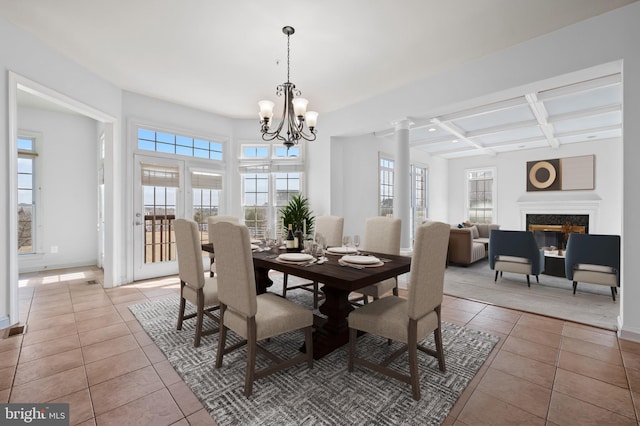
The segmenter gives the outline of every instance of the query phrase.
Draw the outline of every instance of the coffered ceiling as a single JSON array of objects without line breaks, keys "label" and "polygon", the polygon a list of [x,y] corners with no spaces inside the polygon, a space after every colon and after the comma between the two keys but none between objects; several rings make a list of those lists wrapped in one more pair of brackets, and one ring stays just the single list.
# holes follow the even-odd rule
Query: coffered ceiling
[{"label": "coffered ceiling", "polygon": [[523,93],[518,96],[438,116],[416,119],[411,131],[411,146],[446,158],[455,158],[477,155],[495,155],[502,152],[549,147],[557,148],[562,145],[590,141],[600,141],[605,142],[622,137],[622,100],[621,75],[617,73],[550,89]]},{"label": "coffered ceiling", "polygon": [[[0,17],[31,33],[34,37],[122,89],[235,118],[257,118],[257,99],[275,99],[275,87],[286,80],[286,38],[280,29],[287,24],[297,28],[291,39],[291,79],[310,101],[309,107],[322,115],[517,44],[630,3],[636,0],[354,0],[286,0],[229,2],[221,0],[113,0],[102,2],[79,0],[0,0]],[[621,84],[619,75],[605,75],[541,90],[524,92],[489,102],[478,102],[470,109],[447,109],[444,115],[413,117],[412,146],[446,158],[474,155],[492,155],[509,150],[553,146],[595,139],[605,141],[621,135]]]}]

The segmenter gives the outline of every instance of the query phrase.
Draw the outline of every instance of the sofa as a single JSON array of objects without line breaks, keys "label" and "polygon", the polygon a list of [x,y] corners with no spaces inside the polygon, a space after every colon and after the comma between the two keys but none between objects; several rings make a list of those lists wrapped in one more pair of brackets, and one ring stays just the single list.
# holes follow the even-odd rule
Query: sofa
[{"label": "sofa", "polygon": [[468,265],[478,261],[487,257],[490,233],[494,229],[499,229],[501,225],[495,224],[468,224],[459,228],[460,225],[452,226],[450,233],[449,242],[448,262],[453,264],[462,265]]}]

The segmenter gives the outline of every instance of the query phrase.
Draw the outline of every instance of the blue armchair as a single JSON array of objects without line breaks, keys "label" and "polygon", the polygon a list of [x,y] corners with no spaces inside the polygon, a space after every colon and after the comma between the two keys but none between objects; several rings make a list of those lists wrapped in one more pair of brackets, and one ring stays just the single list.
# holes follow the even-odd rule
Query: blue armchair
[{"label": "blue armchair", "polygon": [[497,281],[498,273],[508,272],[525,274],[529,288],[530,286],[530,280],[529,275],[536,275],[536,281],[539,282],[538,275],[544,271],[544,251],[539,249],[531,232],[523,231],[492,230],[490,234],[489,249],[489,263],[491,269],[496,271],[494,281]]},{"label": "blue armchair", "polygon": [[614,235],[580,234],[573,233],[569,235],[565,256],[565,273],[567,278],[573,282],[573,294],[576,294],[577,283],[581,282],[610,286],[614,302],[617,289],[620,285],[620,236]]}]

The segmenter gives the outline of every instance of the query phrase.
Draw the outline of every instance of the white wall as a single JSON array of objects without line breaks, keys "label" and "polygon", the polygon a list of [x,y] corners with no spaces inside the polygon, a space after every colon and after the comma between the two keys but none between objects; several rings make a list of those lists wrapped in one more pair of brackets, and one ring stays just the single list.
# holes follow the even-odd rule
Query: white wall
[{"label": "white wall", "polygon": [[467,219],[464,215],[465,197],[465,169],[491,166],[497,169],[497,217],[494,222],[499,223],[502,229],[520,230],[524,229],[518,200],[533,195],[526,192],[526,162],[531,161],[595,154],[595,190],[589,191],[536,192],[535,197],[540,203],[555,202],[559,197],[569,201],[588,201],[594,199],[600,199],[594,223],[590,223],[590,233],[622,234],[622,141],[609,141],[607,142],[590,142],[563,146],[558,149],[547,149],[520,151],[500,154],[494,157],[475,157],[449,161],[449,180],[450,184],[449,199],[449,223],[459,223]]},{"label": "white wall", "polygon": [[[37,234],[39,253],[19,256],[20,272],[73,266],[96,265],[98,253],[97,216],[97,135],[96,121],[87,117],[29,108],[19,108],[18,113],[19,129],[41,134],[40,144],[36,147],[38,152],[36,173],[40,183],[40,200]],[[58,253],[51,253],[51,246],[57,246]]]},{"label": "white wall", "polygon": [[[12,71],[34,81],[114,117],[120,117],[120,90],[47,46],[16,27],[0,19],[0,95],[0,133],[2,140],[0,152],[0,160],[3,170],[10,170],[10,165],[16,160],[10,155],[9,130],[8,71]],[[5,202],[0,210],[0,239],[3,243],[0,247],[0,320],[9,315],[10,305],[9,295],[12,283],[17,285],[17,271],[11,263],[11,253],[17,249],[10,240],[10,230],[16,227],[10,220],[10,213],[15,207]],[[120,205],[117,201],[109,204],[108,215],[112,240],[117,243],[120,230],[116,224],[121,217]],[[9,192],[16,189],[9,184],[9,173],[1,173],[0,178],[0,200],[10,200]]]},{"label": "white wall", "polygon": [[[345,218],[344,229],[344,235],[364,235],[364,224],[367,217],[379,216],[378,195],[379,188],[378,165],[379,153],[385,154],[390,158],[395,158],[395,141],[391,138],[376,137],[373,133],[360,136],[352,137],[332,138],[332,152],[337,158],[332,158],[331,175],[333,180],[332,195],[332,205],[337,204],[331,212]],[[429,195],[430,205],[429,218],[436,220],[446,217],[447,206],[442,196],[447,193],[446,160],[439,158],[433,158],[427,153],[413,149],[411,153],[411,163],[426,166],[429,170]]]},{"label": "white wall", "polygon": [[[623,160],[622,168],[623,184],[622,209],[623,261],[621,309],[621,335],[640,340],[640,312],[636,308],[640,295],[640,288],[633,270],[623,265],[633,265],[640,250],[640,229],[635,224],[640,201],[635,188],[640,180],[640,169],[636,164],[640,158],[640,129],[640,58],[637,42],[640,38],[640,3],[633,4],[531,40],[404,87],[331,113],[324,120],[329,126],[318,126],[319,130],[333,138],[345,135],[364,134],[392,127],[391,122],[406,117],[423,117],[473,105],[478,98],[489,102],[512,92],[517,88],[532,85],[550,79],[562,83],[578,76],[588,77],[583,71],[593,68],[619,70],[621,63],[623,71]],[[326,184],[320,178],[330,175],[332,164],[316,162],[317,167],[324,166],[324,171],[317,171],[318,182],[311,182],[312,190]],[[317,191],[333,202],[341,198],[332,192],[341,185],[350,186],[350,180],[331,184],[332,193]],[[449,207],[448,218],[457,218],[463,211],[455,200]],[[503,212],[501,203],[500,222],[517,224],[516,220]],[[607,220],[614,220],[614,213],[608,212],[601,215]],[[430,46],[426,42],[424,51],[415,54],[425,54]],[[522,170],[514,170],[514,176],[522,176]],[[448,176],[455,176],[456,172],[450,171]],[[452,189],[456,182],[448,182]],[[545,154],[544,158],[557,158]],[[603,171],[598,164],[599,174]],[[347,192],[355,191],[346,187]]]},{"label": "white wall", "polygon": [[[341,155],[336,137],[367,133],[392,127],[392,122],[407,117],[417,117],[446,112],[447,108],[459,107],[479,98],[490,99],[496,93],[503,95],[511,89],[616,61],[623,63],[624,132],[623,155],[623,283],[621,295],[622,334],[640,338],[640,312],[636,308],[640,295],[640,287],[632,270],[624,265],[633,265],[640,250],[640,230],[635,223],[640,204],[636,189],[640,171],[636,164],[640,156],[640,122],[637,118],[640,114],[640,51],[637,46],[640,35],[640,2],[627,6],[465,64],[459,67],[388,93],[321,116],[318,125],[319,139],[309,145],[308,171],[309,193],[318,212],[339,212],[339,206],[332,205],[346,199],[344,195],[335,193],[350,185],[348,179],[340,179],[340,171],[332,177],[333,160]],[[7,100],[7,71],[11,70],[120,119],[122,102],[120,90],[4,21],[0,20],[0,98]],[[124,196],[127,188],[126,173],[118,173],[118,160],[124,164],[128,161],[124,143],[113,151],[113,203],[106,208],[112,227],[107,234],[115,234],[113,251],[126,249],[128,242],[116,236],[125,233]],[[11,280],[9,253],[16,249],[9,244],[9,209],[14,208],[7,203],[0,211],[0,240],[5,242],[0,248],[0,294],[0,317],[8,312],[8,285]],[[0,133],[5,139],[8,134],[8,116],[7,101],[0,103]],[[0,177],[0,198],[7,200],[12,189],[6,173]],[[9,158],[8,143],[4,143],[0,156],[6,170],[13,158]],[[444,182],[435,181],[432,173],[432,184],[436,184],[441,199]],[[455,211],[446,212],[446,208],[438,213],[452,218]],[[424,51],[414,54],[428,54],[430,43],[425,43]],[[341,170],[346,170],[348,159],[342,155],[343,163]],[[124,257],[119,257],[115,262],[125,264]],[[135,110],[131,114],[143,115],[144,111]]]}]

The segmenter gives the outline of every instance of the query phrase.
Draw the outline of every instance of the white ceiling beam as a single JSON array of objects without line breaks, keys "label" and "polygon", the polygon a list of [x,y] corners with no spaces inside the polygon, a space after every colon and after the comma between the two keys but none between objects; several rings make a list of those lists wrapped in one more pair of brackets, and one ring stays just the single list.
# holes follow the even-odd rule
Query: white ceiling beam
[{"label": "white ceiling beam", "polygon": [[604,126],[592,128],[582,129],[577,130],[558,134],[555,136],[559,138],[567,137],[576,136],[588,134],[611,131],[612,130],[621,130],[620,125],[610,125],[608,126]]},{"label": "white ceiling beam", "polygon": [[622,110],[621,105],[617,104],[583,110],[569,112],[548,117],[548,122],[553,123],[575,119],[578,119],[593,116],[601,115],[613,112],[621,112]]},{"label": "white ceiling beam", "polygon": [[454,120],[458,120],[507,109],[527,104],[524,96],[517,97],[496,102],[451,113],[442,115],[437,117],[441,122],[450,122]]},{"label": "white ceiling beam", "polygon": [[494,155],[496,154],[493,150],[488,149],[481,144],[467,137],[464,131],[458,127],[451,123],[446,123],[442,122],[437,118],[432,119],[432,123],[436,125],[455,136],[458,140],[464,141],[471,145],[477,149],[481,149],[486,151],[489,155]]},{"label": "white ceiling beam", "polygon": [[534,143],[543,141],[548,143],[546,137],[542,136],[537,136],[539,137],[534,137],[518,139],[511,140],[495,143],[487,146],[490,148],[494,148],[507,146],[524,145],[526,146]]},{"label": "white ceiling beam", "polygon": [[459,148],[443,149],[440,150],[436,149],[432,149],[427,152],[439,155],[453,153],[462,152],[466,152],[471,151],[478,152],[478,149],[474,147],[467,146],[463,146]]},{"label": "white ceiling beam", "polygon": [[468,132],[465,133],[468,138],[474,138],[494,134],[503,132],[507,131],[516,130],[538,126],[538,120],[526,120],[517,122],[506,124],[490,127]]},{"label": "white ceiling beam", "polygon": [[552,148],[558,148],[560,144],[555,136],[553,126],[548,121],[549,114],[544,105],[541,101],[539,101],[535,93],[524,94],[532,112],[535,116],[541,130],[546,137],[549,144]]},{"label": "white ceiling beam", "polygon": [[453,140],[457,140],[456,136],[449,135],[445,135],[447,136],[443,136],[432,138],[423,138],[410,141],[410,146],[418,146],[431,145],[441,143],[453,142]]},{"label": "white ceiling beam", "polygon": [[621,84],[621,74],[617,73],[611,75],[593,79],[553,89],[538,92],[537,96],[539,100],[543,101],[564,96],[572,95],[578,93],[585,92],[615,85]]}]

